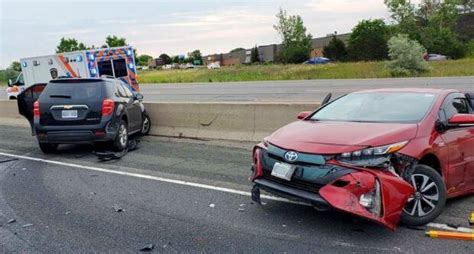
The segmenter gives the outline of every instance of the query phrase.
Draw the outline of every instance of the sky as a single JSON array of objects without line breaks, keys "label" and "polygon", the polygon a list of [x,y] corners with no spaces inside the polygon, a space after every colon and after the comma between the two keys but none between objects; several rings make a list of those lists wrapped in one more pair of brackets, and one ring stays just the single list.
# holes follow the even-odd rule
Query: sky
[{"label": "sky", "polygon": [[170,1],[160,0],[116,1],[106,0],[98,1],[84,0],[80,1],[74,0],[50,1],[0,0],[0,69],[6,68],[13,61],[17,61],[21,58],[52,54],[62,37],[75,38],[89,46],[93,45],[98,46],[103,45],[107,35],[115,35],[126,38],[128,43],[136,48],[139,54],[146,54],[157,57],[162,53],[173,55],[182,55],[199,48],[204,55],[215,53],[224,53],[239,47],[250,48],[256,45],[278,44],[281,40],[273,27],[277,21],[275,16],[281,7],[290,14],[297,14],[301,16],[308,31],[315,37],[321,37],[336,31],[340,34],[349,32],[362,19],[382,18],[389,21],[389,15],[382,0],[176,0]]}]

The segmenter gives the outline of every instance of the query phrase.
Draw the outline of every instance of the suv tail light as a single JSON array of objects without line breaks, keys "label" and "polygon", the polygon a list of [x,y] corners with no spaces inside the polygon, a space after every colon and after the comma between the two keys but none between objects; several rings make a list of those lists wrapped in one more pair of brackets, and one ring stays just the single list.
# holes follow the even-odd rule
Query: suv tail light
[{"label": "suv tail light", "polygon": [[38,118],[40,117],[40,113],[39,102],[37,101],[35,101],[33,105],[33,111],[34,115],[33,113],[34,118]]},{"label": "suv tail light", "polygon": [[113,100],[109,99],[104,99],[102,105],[102,116],[109,116],[113,114],[115,106],[115,102]]}]

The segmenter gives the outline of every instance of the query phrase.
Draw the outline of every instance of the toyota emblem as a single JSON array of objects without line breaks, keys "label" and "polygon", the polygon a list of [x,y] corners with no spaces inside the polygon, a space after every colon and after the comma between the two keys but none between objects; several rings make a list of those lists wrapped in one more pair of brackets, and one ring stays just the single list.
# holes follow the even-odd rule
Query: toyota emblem
[{"label": "toyota emblem", "polygon": [[298,158],[298,154],[296,152],[292,151],[287,151],[289,152],[286,152],[284,156],[287,161],[292,162],[296,161]]}]

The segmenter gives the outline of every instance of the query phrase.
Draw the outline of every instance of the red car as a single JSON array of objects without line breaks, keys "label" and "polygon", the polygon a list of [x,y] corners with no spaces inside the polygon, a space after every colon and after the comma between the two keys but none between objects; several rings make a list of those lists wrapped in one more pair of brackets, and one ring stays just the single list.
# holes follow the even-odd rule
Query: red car
[{"label": "red car", "polygon": [[308,203],[319,209],[336,209],[378,222],[393,230],[400,220],[407,225],[424,225],[440,215],[447,199],[474,193],[474,114],[472,97],[455,90],[427,89],[380,89],[352,93],[325,104],[313,112],[302,112],[297,116],[300,120],[287,125],[272,134],[254,148],[251,180],[254,184],[252,191],[252,199],[260,204],[260,189],[291,199]]}]

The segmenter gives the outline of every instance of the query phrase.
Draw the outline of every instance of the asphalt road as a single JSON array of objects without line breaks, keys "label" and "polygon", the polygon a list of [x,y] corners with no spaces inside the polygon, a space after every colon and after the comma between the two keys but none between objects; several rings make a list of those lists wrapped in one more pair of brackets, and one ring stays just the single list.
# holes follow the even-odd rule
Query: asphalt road
[{"label": "asphalt road", "polygon": [[[146,101],[175,102],[212,102],[229,101],[280,102],[320,102],[330,91],[335,96],[339,96],[350,92],[368,89],[402,87],[419,87],[450,88],[462,90],[474,90],[474,77],[443,77],[441,78],[409,78],[387,79],[356,79],[322,80],[285,81],[245,82],[215,83],[193,83],[171,84],[142,84],[141,88]],[[0,89],[0,98],[6,98],[5,89]]]},{"label": "asphalt road", "polygon": [[[126,155],[122,160],[103,163],[91,154],[92,146],[65,146],[55,155],[42,155],[28,129],[0,126],[0,152],[22,155],[75,164],[69,165],[40,162],[23,159],[8,161],[12,157],[0,156],[0,253],[58,253],[83,252],[134,253],[148,244],[154,244],[156,252],[268,253],[273,252],[298,253],[302,252],[359,253],[377,252],[398,253],[472,253],[473,242],[441,240],[426,238],[423,231],[401,227],[392,232],[377,224],[336,212],[318,212],[309,207],[269,200],[265,206],[254,205],[248,196],[211,189],[198,185],[190,186],[190,182],[249,192],[250,186],[246,179],[249,171],[251,143],[227,143],[169,139],[150,137],[144,138],[139,149]],[[474,204],[474,195],[449,202],[444,213],[437,222],[467,225],[467,217]],[[120,206],[124,211],[116,212],[113,206]],[[156,179],[172,179],[167,183]],[[8,223],[13,218],[16,222]]]}]

